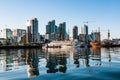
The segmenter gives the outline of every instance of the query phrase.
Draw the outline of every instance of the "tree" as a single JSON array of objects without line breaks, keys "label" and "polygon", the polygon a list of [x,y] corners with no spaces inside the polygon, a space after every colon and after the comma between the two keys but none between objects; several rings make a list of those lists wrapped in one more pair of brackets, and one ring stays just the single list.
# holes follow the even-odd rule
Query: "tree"
[{"label": "tree", "polygon": [[6,40],[6,45],[10,45],[10,39],[8,37]]},{"label": "tree", "polygon": [[0,45],[3,45],[1,41],[0,40]]}]

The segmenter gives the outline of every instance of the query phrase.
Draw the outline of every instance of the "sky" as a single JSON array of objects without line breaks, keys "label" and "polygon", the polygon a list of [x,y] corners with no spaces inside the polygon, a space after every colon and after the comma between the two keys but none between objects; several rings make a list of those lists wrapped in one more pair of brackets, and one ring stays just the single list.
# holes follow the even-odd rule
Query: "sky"
[{"label": "sky", "polygon": [[[68,28],[71,36],[72,36],[72,32],[73,26],[77,25],[79,33],[81,33],[81,26],[84,26],[82,25],[87,24],[89,27],[89,33],[93,32],[91,31],[96,31],[100,26],[101,33],[101,37],[103,38],[107,38],[107,33],[109,28],[111,34],[111,38],[120,38],[120,0],[0,0],[0,29],[6,28],[15,29],[19,28],[22,29],[27,29],[26,24],[27,20],[28,20],[35,17],[38,19],[39,23],[39,30],[40,34],[45,34],[46,30],[45,31],[46,27],[45,26],[47,25],[48,21],[52,20],[56,20],[56,24],[57,26],[62,22],[66,22],[66,29],[68,32]],[[87,21],[89,22],[87,23],[83,23]]]}]

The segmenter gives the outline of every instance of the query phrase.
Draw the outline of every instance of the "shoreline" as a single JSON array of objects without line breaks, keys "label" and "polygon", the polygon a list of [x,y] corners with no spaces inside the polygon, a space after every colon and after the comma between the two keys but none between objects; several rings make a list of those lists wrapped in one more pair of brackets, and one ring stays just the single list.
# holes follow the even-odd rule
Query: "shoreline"
[{"label": "shoreline", "polygon": [[[0,46],[0,49],[22,49],[27,48],[25,49],[30,48],[38,48],[42,49],[42,45],[25,45],[27,46],[21,45],[16,46],[8,45],[3,45],[5,46]],[[120,47],[120,45],[103,45],[105,46],[101,45],[101,48],[105,48],[112,47],[110,48],[115,47]],[[49,46],[49,47],[46,48],[60,48],[62,47],[58,47],[54,46],[54,47]],[[88,48],[90,48],[89,46]],[[91,45],[91,47],[92,47],[92,46]]]},{"label": "shoreline", "polygon": [[21,46],[22,45],[18,46],[20,45],[16,46],[6,45],[4,46],[0,46],[0,49],[17,49],[30,48],[38,48],[42,49],[42,45],[33,45]]}]

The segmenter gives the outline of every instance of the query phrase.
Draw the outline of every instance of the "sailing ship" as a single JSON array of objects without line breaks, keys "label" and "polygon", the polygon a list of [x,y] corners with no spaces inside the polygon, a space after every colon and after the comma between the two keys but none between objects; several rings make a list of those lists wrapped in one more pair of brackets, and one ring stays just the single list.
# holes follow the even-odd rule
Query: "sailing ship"
[{"label": "sailing ship", "polygon": [[[90,45],[93,47],[101,47],[101,43],[100,39],[101,35],[100,37],[100,32],[101,31],[92,33],[92,37],[95,37],[91,40]],[[93,41],[93,39],[94,39],[94,40]]]},{"label": "sailing ship", "polygon": [[95,42],[91,41],[90,44],[92,47],[101,47],[101,43],[99,42]]},{"label": "sailing ship", "polygon": [[110,41],[110,31],[108,29],[108,43],[103,45],[102,43],[101,45],[101,39],[100,41],[101,34],[100,36],[100,31],[98,32],[96,32],[95,37],[96,40],[92,40],[90,43],[92,47],[97,47],[106,46],[110,46],[109,39]]}]

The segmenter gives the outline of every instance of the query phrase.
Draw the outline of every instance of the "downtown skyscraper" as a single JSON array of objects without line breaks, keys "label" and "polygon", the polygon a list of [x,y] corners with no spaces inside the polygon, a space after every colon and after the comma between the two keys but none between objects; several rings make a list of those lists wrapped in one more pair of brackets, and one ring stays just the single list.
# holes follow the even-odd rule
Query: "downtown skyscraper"
[{"label": "downtown skyscraper", "polygon": [[58,31],[58,37],[59,39],[57,40],[65,40],[66,38],[67,33],[66,32],[66,22],[63,22],[59,24]]},{"label": "downtown skyscraper", "polygon": [[75,26],[73,28],[73,40],[76,39],[78,39],[78,28],[79,27]]},{"label": "downtown skyscraper", "polygon": [[56,26],[55,21],[56,20],[51,20],[51,22],[50,20],[46,26],[46,33],[45,38],[51,41],[56,40],[65,40],[67,35],[66,30],[66,22],[64,22],[60,23],[58,27]]},{"label": "downtown skyscraper", "polygon": [[29,42],[34,42],[35,43],[39,41],[39,37],[38,28],[38,22],[37,18],[33,18],[29,20],[27,20],[27,39],[26,37],[27,41],[27,42],[31,43]]},{"label": "downtown skyscraper", "polygon": [[83,24],[85,25],[81,27],[81,31],[83,35],[84,34],[88,35],[88,25]]},{"label": "downtown skyscraper", "polygon": [[85,38],[81,40],[88,44],[89,40],[88,29],[88,25],[84,24],[81,28],[81,32],[80,37],[81,37]]},{"label": "downtown skyscraper", "polygon": [[55,20],[51,20],[51,22],[50,20],[46,26],[46,34],[57,33],[57,26],[55,24]]},{"label": "downtown skyscraper", "polygon": [[51,22],[50,20],[46,26],[46,39],[48,39],[52,41],[52,40],[56,40],[57,36],[57,26],[55,24],[55,20],[51,20]]}]

